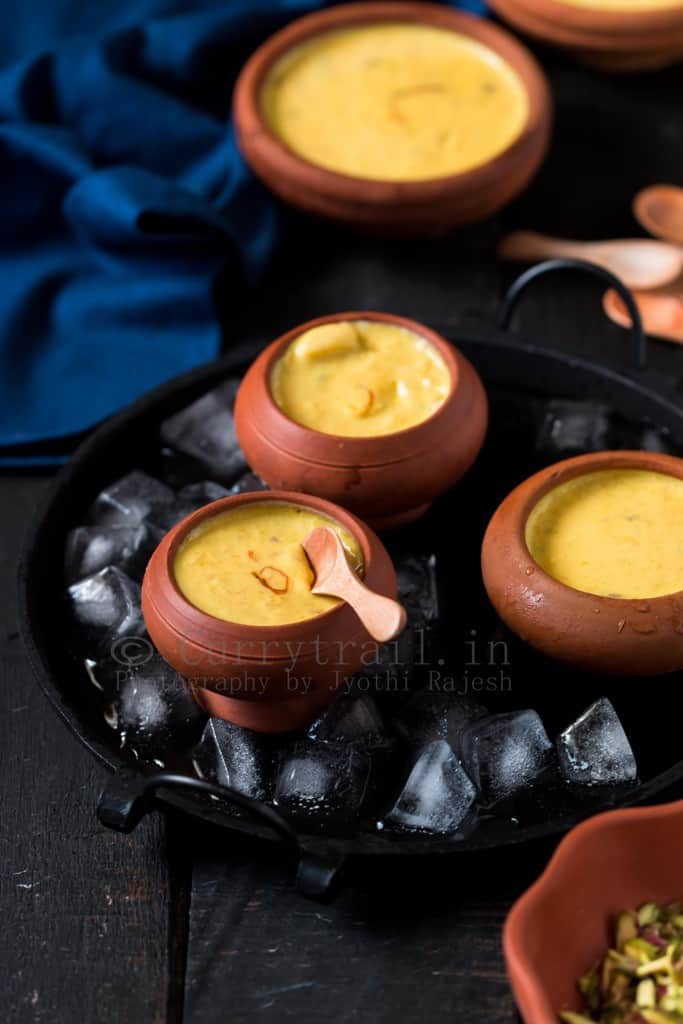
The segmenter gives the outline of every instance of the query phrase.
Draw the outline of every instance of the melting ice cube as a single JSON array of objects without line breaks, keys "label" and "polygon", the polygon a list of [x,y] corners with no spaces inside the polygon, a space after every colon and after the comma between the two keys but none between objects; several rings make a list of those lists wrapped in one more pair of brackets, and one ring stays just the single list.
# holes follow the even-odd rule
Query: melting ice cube
[{"label": "melting ice cube", "polygon": [[122,658],[124,663],[130,663],[131,654],[126,655],[122,647],[123,640],[137,639],[150,650],[151,646],[146,638],[146,631],[140,607],[140,586],[120,570],[110,566],[71,585],[68,589],[67,595],[74,620],[78,628],[79,645],[83,653],[95,657],[109,654],[115,660]]},{"label": "melting ice cube", "polygon": [[164,530],[169,530],[179,522],[203,506],[228,496],[231,492],[221,485],[212,481],[201,481],[184,486],[178,491],[176,499],[157,516],[157,521],[162,525]]},{"label": "melting ice cube", "polygon": [[398,598],[406,609],[408,622],[405,629],[395,641],[378,646],[376,659],[361,668],[361,675],[376,684],[379,692],[405,692],[416,663],[426,663],[429,658],[429,630],[438,617],[438,599],[436,579],[436,556],[395,555],[394,560],[398,583]]},{"label": "melting ice cube", "polygon": [[466,697],[457,694],[438,692],[426,687],[414,694],[402,708],[394,723],[397,731],[414,749],[436,740],[445,740],[456,753],[460,753],[461,736],[470,725],[488,714],[487,709],[482,705]]},{"label": "melting ice cube", "polygon": [[615,709],[607,698],[601,698],[587,709],[578,719],[560,734],[557,745],[560,764],[563,775],[568,781],[586,784],[615,784],[635,781],[637,777],[637,765],[631,746]]},{"label": "melting ice cube", "polygon": [[207,723],[199,743],[193,752],[193,761],[198,774],[209,781],[230,787],[252,798],[264,800],[269,798],[272,788],[274,749],[272,739],[220,719],[211,718]]},{"label": "melting ice cube", "polygon": [[[167,466],[175,480],[185,475],[192,477],[193,473],[227,483],[232,482],[248,468],[237,441],[232,409],[239,384],[238,380],[227,380],[163,422],[161,429],[161,440],[171,451],[166,453]],[[178,465],[174,467],[173,453],[178,457]]]},{"label": "melting ice cube", "polygon": [[[105,670],[106,680],[100,683],[112,698],[106,713],[107,722],[118,731],[122,748],[129,748],[141,759],[154,761],[159,765],[164,764],[169,754],[182,752],[196,742],[206,718],[193,697],[187,684],[160,656],[156,655],[141,665],[127,669],[120,665],[115,669],[110,662]],[[98,678],[98,668],[94,667],[93,674]],[[115,693],[110,692],[115,679]]]},{"label": "melting ice cube", "polygon": [[249,472],[243,475],[230,487],[230,494],[239,494],[248,492],[268,490],[268,487],[255,473]]},{"label": "melting ice cube", "polygon": [[71,583],[93,574],[108,566],[116,566],[137,582],[141,580],[150,557],[163,535],[163,530],[143,522],[133,526],[79,526],[68,533],[65,550],[65,574],[67,582]]},{"label": "melting ice cube", "polygon": [[448,744],[441,739],[428,744],[417,756],[403,789],[396,803],[384,820],[388,823],[435,833],[449,833],[458,829],[476,798],[476,789]]},{"label": "melting ice cube", "polygon": [[285,756],[276,782],[275,802],[288,817],[309,821],[315,821],[323,825],[330,823],[348,824],[360,814],[368,793],[371,769],[371,761],[368,753],[353,746],[300,742]]},{"label": "melting ice cube", "polygon": [[550,400],[545,406],[545,415],[536,442],[538,450],[549,455],[565,456],[569,454],[603,450],[608,446],[608,432],[610,427],[609,408],[598,402],[564,399]]},{"label": "melting ice cube", "polygon": [[531,785],[550,764],[553,746],[537,713],[531,710],[494,715],[476,722],[464,731],[461,738],[461,753],[464,768],[477,787],[482,802],[488,805],[505,798]]},{"label": "melting ice cube", "polygon": [[145,521],[154,523],[176,499],[172,489],[160,481],[139,470],[134,470],[107,487],[98,496],[91,507],[89,515],[90,521],[102,526],[134,526]]},{"label": "melting ice cube", "polygon": [[311,725],[308,730],[309,737],[314,740],[343,743],[354,743],[362,745],[374,745],[384,742],[384,729],[382,719],[374,700],[368,694],[339,696],[320,718]]}]

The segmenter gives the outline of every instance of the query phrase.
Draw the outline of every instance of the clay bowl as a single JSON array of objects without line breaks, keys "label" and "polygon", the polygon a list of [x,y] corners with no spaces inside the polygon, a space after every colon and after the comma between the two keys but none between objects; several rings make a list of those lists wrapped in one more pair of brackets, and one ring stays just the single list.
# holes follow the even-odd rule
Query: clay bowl
[{"label": "clay bowl", "polygon": [[[295,493],[280,491],[243,493],[208,504],[181,521],[161,540],[148,565],[142,585],[142,610],[149,634],[164,659],[182,676],[190,681],[198,701],[209,714],[260,732],[281,732],[301,727],[315,718],[333,699],[336,689],[360,667],[363,654],[376,647],[351,608],[343,603],[311,619],[278,626],[253,626],[224,621],[198,610],[181,593],[174,581],[173,562],[180,543],[198,524],[212,516],[244,504],[268,501],[285,501],[315,509],[344,524],[358,540],[365,563],[364,582],[376,592],[395,599],[397,592],[396,576],[390,558],[376,535],[353,515],[323,499]],[[261,678],[266,682],[264,692],[259,692]]]},{"label": "clay bowl", "polygon": [[583,455],[554,464],[527,479],[508,495],[495,512],[486,531],[482,548],[482,570],[485,587],[492,603],[505,623],[526,642],[549,656],[588,671],[629,676],[650,675],[678,670],[683,667],[683,591],[646,600],[603,597],[576,590],[551,577],[534,561],[525,543],[525,526],[528,515],[540,498],[559,484],[585,473],[608,468],[642,468],[669,474],[683,480],[683,460],[659,453],[618,451]]},{"label": "clay bowl", "polygon": [[623,909],[632,909],[652,900],[662,905],[683,899],[683,881],[680,868],[680,852],[683,842],[683,801],[659,806],[614,811],[598,815],[578,826],[561,842],[543,875],[514,905],[504,927],[504,949],[508,972],[516,1000],[525,1024],[557,1024],[559,1010],[580,1010],[580,1002],[575,981],[603,956],[611,943],[614,916]]},{"label": "clay bowl", "polygon": [[[552,116],[550,91],[543,73],[531,54],[506,31],[486,21],[433,4],[409,2],[376,2],[344,5],[317,12],[297,20],[268,39],[251,57],[241,72],[234,91],[234,116],[239,144],[249,164],[266,185],[283,200],[307,212],[379,234],[412,237],[440,235],[456,227],[488,217],[509,202],[525,188],[538,170],[548,148]],[[519,137],[496,158],[467,172],[418,182],[390,182],[353,177],[316,166],[294,153],[267,126],[260,109],[260,88],[270,67],[293,47],[317,35],[359,24],[376,23],[382,21],[421,22],[468,35],[495,51],[515,69],[528,90],[529,110],[526,126]]]},{"label": "clay bowl", "polygon": [[[399,526],[418,518],[436,497],[458,481],[474,461],[482,445],[488,421],[488,407],[483,385],[469,361],[444,338],[421,324],[403,317],[374,312],[345,312],[318,318],[292,329],[268,346],[252,364],[241,383],[235,406],[235,424],[239,443],[253,470],[273,488],[313,493],[346,507],[378,529]],[[368,320],[396,324],[427,339],[442,355],[451,373],[452,387],[448,399],[430,418],[406,430],[375,437],[344,437],[317,432],[290,419],[275,403],[270,390],[271,369],[292,340],[311,327],[341,320]]]},{"label": "clay bowl", "polygon": [[561,0],[492,0],[492,8],[505,20],[517,29],[543,41],[571,49],[584,62],[608,71],[625,72],[655,69],[674,63],[683,58],[683,3],[667,9],[631,11],[627,10],[598,10],[574,6]]}]

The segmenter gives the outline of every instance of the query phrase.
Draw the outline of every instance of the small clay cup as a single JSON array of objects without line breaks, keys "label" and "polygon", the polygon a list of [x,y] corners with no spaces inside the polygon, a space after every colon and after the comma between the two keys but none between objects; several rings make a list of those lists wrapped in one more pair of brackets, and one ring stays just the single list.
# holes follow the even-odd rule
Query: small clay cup
[{"label": "small clay cup", "polygon": [[526,642],[551,657],[588,671],[629,676],[665,673],[683,668],[683,591],[649,599],[624,599],[598,596],[576,590],[549,576],[531,556],[525,542],[525,528],[528,515],[539,500],[556,486],[580,475],[602,469],[634,468],[651,470],[683,479],[683,460],[667,455],[642,451],[607,451],[572,458],[550,466],[530,477],[509,494],[494,514],[487,529],[482,545],[482,570],[484,583],[490,599],[503,621]]},{"label": "small clay cup", "polygon": [[653,901],[661,905],[680,901],[683,895],[679,854],[683,845],[683,801],[664,805],[613,811],[595,816],[577,827],[561,842],[543,875],[514,905],[504,927],[504,948],[507,968],[517,1004],[525,1024],[557,1024],[560,1010],[581,1011],[581,1002],[575,983],[613,946],[613,925],[617,913]]},{"label": "small clay cup", "polygon": [[[537,172],[548,150],[552,118],[552,102],[546,78],[529,51],[506,31],[485,20],[439,5],[420,2],[374,2],[345,4],[299,18],[269,38],[248,60],[237,81],[234,94],[234,116],[239,144],[251,168],[278,197],[304,211],[377,234],[409,237],[441,235],[456,227],[486,218],[508,203],[526,187]],[[436,26],[472,37],[500,55],[518,74],[528,91],[529,109],[526,125],[517,139],[493,160],[463,173],[415,182],[377,181],[346,175],[316,166],[293,152],[270,130],[260,110],[260,90],[268,71],[287,51],[316,36],[356,25],[381,22],[415,22]]]},{"label": "small clay cup", "polygon": [[[469,361],[445,339],[416,321],[389,314],[365,311],[338,313],[313,320],[292,329],[268,346],[250,367],[242,381],[235,404],[235,426],[240,445],[252,469],[272,487],[315,494],[346,507],[378,529],[400,526],[421,516],[435,498],[458,481],[474,461],[482,445],[488,421],[488,406],[482,382]],[[292,340],[313,326],[344,320],[361,320],[396,324],[424,338],[439,351],[450,371],[452,382],[451,392],[441,407],[426,420],[408,429],[377,437],[345,437],[317,432],[290,419],[275,403],[270,388],[271,370]]]},{"label": "small clay cup", "polygon": [[518,29],[543,41],[571,49],[581,61],[608,71],[627,72],[655,69],[683,60],[683,3],[671,8],[635,11],[625,10],[601,10],[574,6],[561,0],[492,0],[492,8],[505,20]]},{"label": "small clay cup", "polygon": [[173,571],[174,557],[182,541],[197,525],[211,517],[249,503],[281,501],[312,508],[343,524],[357,539],[365,562],[364,583],[376,592],[395,599],[397,592],[396,574],[386,550],[373,531],[347,511],[317,497],[282,491],[245,493],[209,503],[181,521],[161,540],[148,565],[142,585],[142,611],[150,636],[163,658],[183,677],[189,680],[198,703],[211,715],[262,733],[279,733],[307,725],[333,700],[336,690],[366,662],[376,646],[348,604],[342,603],[313,618],[278,626],[245,625],[221,620],[199,610],[184,597],[176,585]]}]

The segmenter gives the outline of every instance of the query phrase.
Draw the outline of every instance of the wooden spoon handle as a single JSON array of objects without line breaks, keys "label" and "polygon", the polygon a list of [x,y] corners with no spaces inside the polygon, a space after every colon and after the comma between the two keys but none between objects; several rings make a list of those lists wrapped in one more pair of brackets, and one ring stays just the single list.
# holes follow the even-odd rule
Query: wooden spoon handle
[{"label": "wooden spoon handle", "polygon": [[[390,641],[401,633],[405,627],[407,619],[405,609],[396,601],[373,591],[363,583],[350,571],[349,576],[342,581],[338,579],[332,584],[321,583],[326,594],[340,598],[351,606],[373,639],[381,643]],[[334,590],[328,589],[334,585]]]},{"label": "wooden spoon handle", "polygon": [[318,527],[309,534],[302,546],[316,577],[311,588],[312,593],[336,597],[346,602],[354,611],[372,637],[379,642],[387,642],[399,634],[406,625],[406,613],[400,604],[392,599],[376,593],[362,583],[350,565],[338,534],[328,527]]},{"label": "wooden spoon handle", "polygon": [[532,261],[550,258],[573,258],[585,256],[585,247],[582,243],[572,242],[568,240],[555,238],[531,231],[516,231],[505,237],[501,242],[498,249],[498,254],[501,259],[513,261]]}]

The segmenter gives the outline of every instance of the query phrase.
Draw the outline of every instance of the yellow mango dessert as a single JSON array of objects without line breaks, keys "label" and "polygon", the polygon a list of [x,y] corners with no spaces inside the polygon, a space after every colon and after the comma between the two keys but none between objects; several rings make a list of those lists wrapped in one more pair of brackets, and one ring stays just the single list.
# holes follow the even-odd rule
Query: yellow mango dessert
[{"label": "yellow mango dessert", "polygon": [[261,96],[262,111],[270,130],[294,152],[317,166],[355,177],[391,181],[419,181],[457,174],[487,163],[511,145],[523,132],[529,109],[526,88],[514,69],[491,49],[473,39],[450,30],[424,24],[382,22],[326,33],[294,48],[276,63],[264,80]]},{"label": "yellow mango dessert", "polygon": [[585,474],[559,485],[539,500],[528,517],[525,535],[528,550],[537,563],[551,576],[574,589],[597,595],[624,598],[653,598],[683,590],[683,480],[655,471],[639,469],[604,469]]},{"label": "yellow mango dessert", "polygon": [[415,425],[429,418],[444,402],[451,390],[450,370],[438,350],[426,339],[398,325],[375,321],[340,321],[311,328],[292,342],[272,369],[270,384],[273,398],[283,412],[298,423],[322,433],[351,437],[365,437],[389,434]]},{"label": "yellow mango dessert", "polygon": [[339,535],[350,563],[358,574],[362,576],[363,558],[357,539],[340,523],[310,508],[283,502],[265,501],[241,505],[204,520],[184,540],[176,553],[173,568],[176,583],[182,594],[198,609],[222,620],[248,625],[275,626],[307,619],[321,614],[338,604],[338,599],[312,594],[310,588],[315,577],[301,545],[313,529],[323,526],[331,528]]}]

